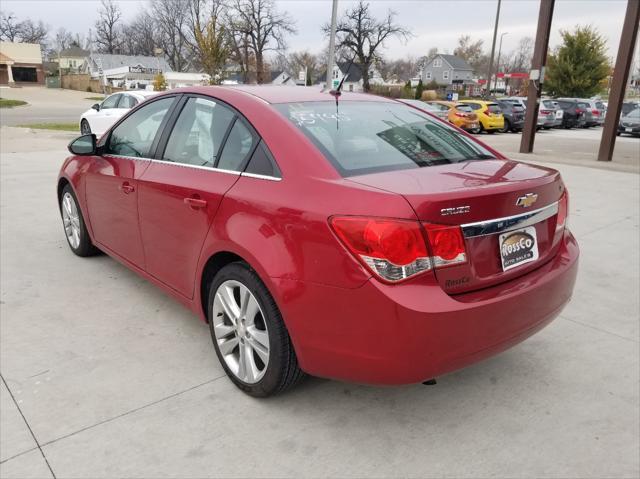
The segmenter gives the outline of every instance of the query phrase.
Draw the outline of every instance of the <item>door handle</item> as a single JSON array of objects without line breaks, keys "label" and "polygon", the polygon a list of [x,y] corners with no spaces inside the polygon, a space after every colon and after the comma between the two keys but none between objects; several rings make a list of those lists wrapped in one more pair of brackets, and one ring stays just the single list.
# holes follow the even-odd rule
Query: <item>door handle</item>
[{"label": "door handle", "polygon": [[135,187],[127,182],[124,182],[120,187],[121,191],[126,194],[129,194],[135,191]]},{"label": "door handle", "polygon": [[207,201],[202,199],[197,198],[187,197],[188,198],[184,198],[184,203],[194,209],[198,209],[205,208],[207,205]]}]

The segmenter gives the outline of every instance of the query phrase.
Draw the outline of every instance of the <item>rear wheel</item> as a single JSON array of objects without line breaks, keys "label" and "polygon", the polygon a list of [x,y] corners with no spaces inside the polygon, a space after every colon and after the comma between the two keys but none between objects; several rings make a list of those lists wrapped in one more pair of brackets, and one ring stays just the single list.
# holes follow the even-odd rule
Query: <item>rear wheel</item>
[{"label": "rear wheel", "polygon": [[91,129],[89,124],[87,120],[85,119],[84,118],[81,122],[80,127],[80,131],[82,135],[91,134]]},{"label": "rear wheel", "polygon": [[510,120],[505,119],[504,122],[503,128],[501,129],[500,130],[501,133],[506,133],[510,131],[511,129],[511,125],[509,121]]},{"label": "rear wheel", "polygon": [[489,134],[493,134],[497,131],[492,129],[491,130],[487,130],[485,131]]},{"label": "rear wheel", "polygon": [[278,308],[270,293],[254,271],[244,263],[238,262],[226,266],[219,271],[209,288],[208,301],[208,317],[212,339],[219,360],[229,378],[240,389],[252,396],[265,397],[282,392],[296,384],[304,375],[298,364],[294,349]]},{"label": "rear wheel", "polygon": [[74,254],[83,257],[91,256],[99,253],[99,250],[92,244],[75,195],[71,187],[68,183],[63,189],[60,199],[60,209],[66,238],[70,248]]}]

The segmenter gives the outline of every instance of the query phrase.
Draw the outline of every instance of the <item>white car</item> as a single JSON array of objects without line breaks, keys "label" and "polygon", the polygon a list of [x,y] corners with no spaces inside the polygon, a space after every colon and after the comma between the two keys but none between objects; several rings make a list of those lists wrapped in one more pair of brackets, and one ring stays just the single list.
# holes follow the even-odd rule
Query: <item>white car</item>
[{"label": "white car", "polygon": [[105,133],[112,125],[132,108],[151,96],[157,94],[157,92],[139,90],[141,91],[128,91],[115,93],[107,97],[100,103],[94,104],[90,109],[83,113],[80,119],[80,132],[83,134],[95,133],[98,137]]}]

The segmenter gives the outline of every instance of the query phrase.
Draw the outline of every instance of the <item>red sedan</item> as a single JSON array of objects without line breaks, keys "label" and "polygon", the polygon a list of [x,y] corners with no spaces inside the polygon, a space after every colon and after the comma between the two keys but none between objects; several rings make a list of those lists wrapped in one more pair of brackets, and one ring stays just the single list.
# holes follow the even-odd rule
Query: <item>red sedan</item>
[{"label": "red sedan", "polygon": [[332,95],[301,87],[202,87],[176,90],[152,98],[137,106],[99,139],[87,134],[69,144],[72,154],[62,165],[57,191],[64,228],[71,251],[82,257],[103,251],[162,288],[208,322],[217,356],[232,381],[249,395],[264,396],[283,391],[307,374],[373,384],[401,384],[422,382],[490,356],[525,339],[555,318],[572,296],[580,250],[567,226],[568,198],[558,171],[510,160],[465,133],[403,103],[361,94]]}]

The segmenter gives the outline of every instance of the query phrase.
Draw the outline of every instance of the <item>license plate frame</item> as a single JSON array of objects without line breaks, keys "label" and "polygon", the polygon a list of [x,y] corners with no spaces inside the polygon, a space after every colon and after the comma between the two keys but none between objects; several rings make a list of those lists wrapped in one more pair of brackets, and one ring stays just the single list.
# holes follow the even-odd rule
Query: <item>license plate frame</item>
[{"label": "license plate frame", "polygon": [[628,128],[630,127],[626,128],[625,127],[625,132],[630,133],[633,131],[633,128]]},{"label": "license plate frame", "polygon": [[535,261],[539,258],[539,250],[535,225],[500,234],[499,239],[499,254],[503,271],[507,271]]}]

